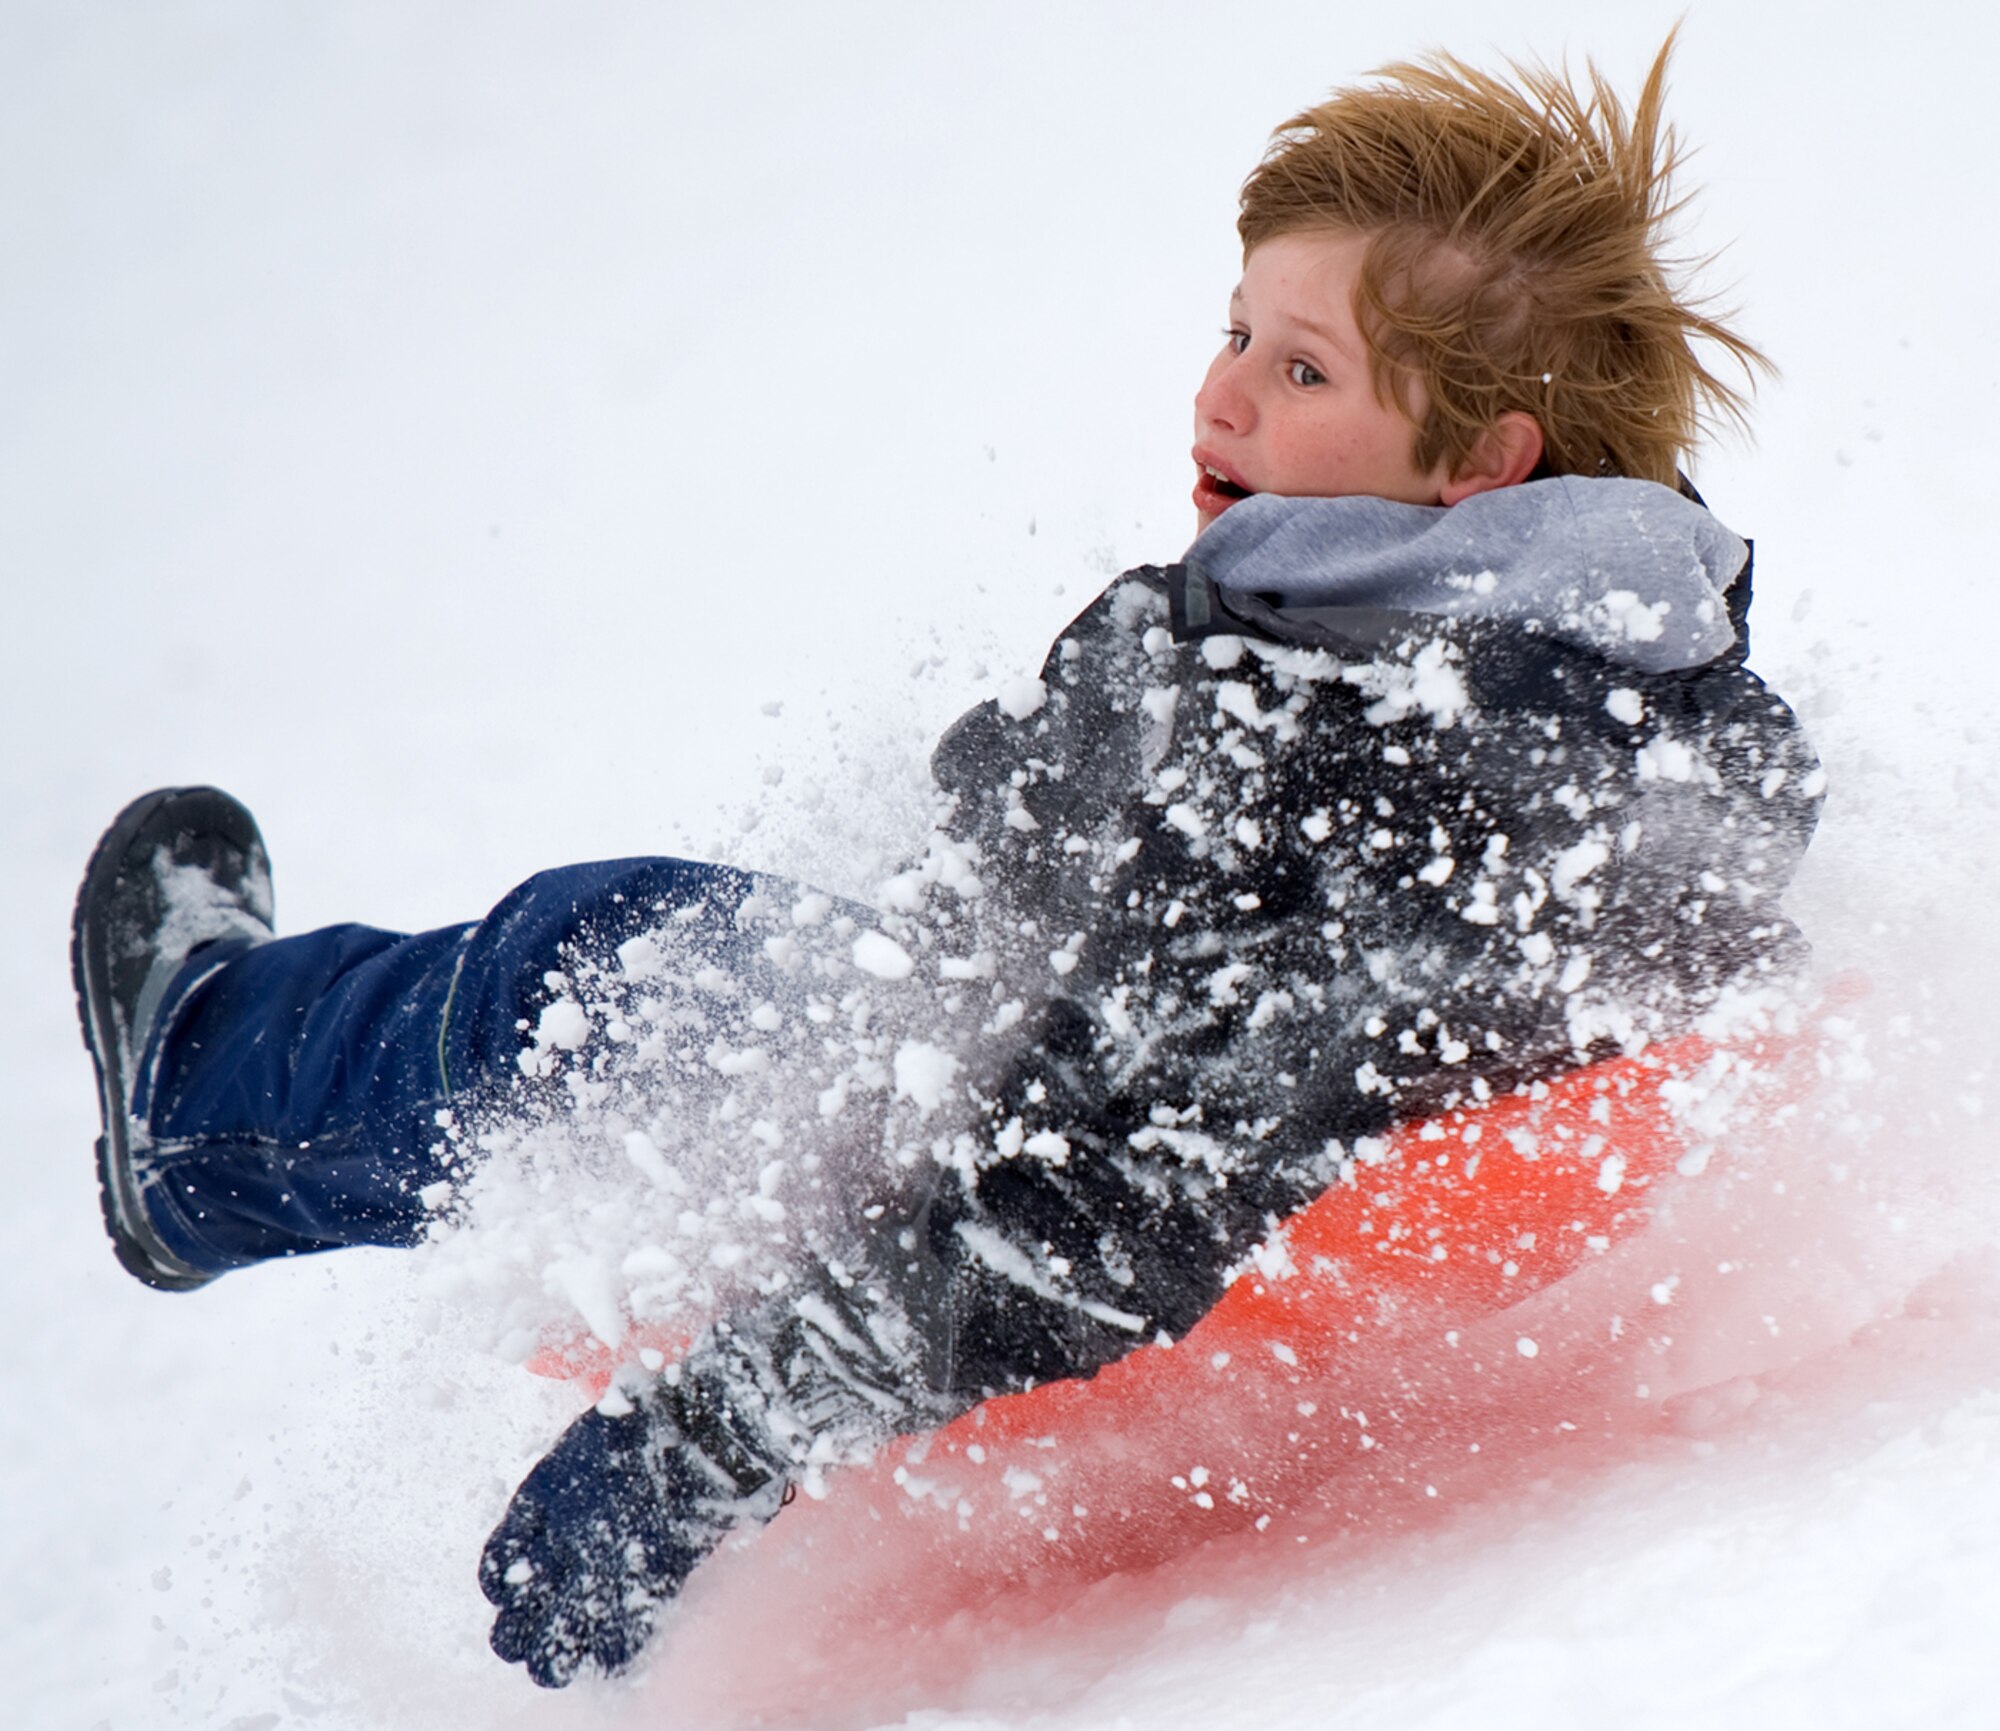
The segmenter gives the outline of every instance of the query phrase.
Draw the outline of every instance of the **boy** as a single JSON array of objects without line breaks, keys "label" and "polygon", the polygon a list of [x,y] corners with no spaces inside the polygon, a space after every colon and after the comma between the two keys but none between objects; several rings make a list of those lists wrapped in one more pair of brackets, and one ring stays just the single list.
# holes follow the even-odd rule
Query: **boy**
[{"label": "boy", "polygon": [[1447,59],[1396,68],[1289,123],[1243,190],[1244,270],[1225,343],[1197,394],[1194,499],[1202,533],[1181,563],[1124,576],[1068,629],[1035,683],[962,718],[933,757],[946,808],[928,849],[868,910],[766,878],[677,860],[625,860],[543,873],[473,925],[409,937],[354,926],[273,938],[268,862],[250,814],[214,789],[162,790],[127,807],[97,848],[78,898],[73,954],[86,1037],[100,1074],[104,1213],[121,1261],[150,1285],[185,1290],[251,1261],[356,1243],[415,1244],[462,1181],[470,1128],[572,1118],[624,1139],[635,1165],[669,1185],[726,1150],[758,1178],[722,1210],[761,1224],[732,1254],[720,1314],[665,1374],[634,1377],[574,1424],[521,1485],[480,1563],[497,1652],[548,1686],[631,1662],[661,1607],[730,1530],[768,1518],[797,1477],[1036,1382],[1087,1375],[1159,1333],[1184,1334],[1270,1226],[1341,1176],[1356,1137],[1679,1028],[1725,993],[1778,974],[1800,946],[1775,904],[1812,830],[1818,771],[1790,713],[1746,670],[1749,550],[1674,483],[1701,404],[1741,406],[1688,348],[1701,335],[1751,364],[1756,351],[1678,299],[1655,257],[1673,152],[1660,126],[1664,49],[1630,118],[1593,71],[1587,98],[1540,72],[1507,84]]}]

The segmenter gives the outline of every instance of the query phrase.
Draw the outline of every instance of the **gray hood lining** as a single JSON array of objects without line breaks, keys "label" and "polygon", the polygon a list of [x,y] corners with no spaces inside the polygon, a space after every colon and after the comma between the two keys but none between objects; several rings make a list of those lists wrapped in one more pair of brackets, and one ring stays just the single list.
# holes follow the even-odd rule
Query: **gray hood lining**
[{"label": "gray hood lining", "polygon": [[1475,495],[1451,507],[1410,506],[1370,497],[1318,499],[1255,495],[1228,509],[1191,546],[1185,562],[1223,591],[1259,596],[1283,613],[1299,611],[1329,625],[1350,609],[1359,620],[1386,614],[1503,621],[1647,673],[1678,671],[1715,661],[1736,642],[1724,594],[1747,560],[1748,546],[1699,505],[1664,485],[1619,478],[1557,477]]}]

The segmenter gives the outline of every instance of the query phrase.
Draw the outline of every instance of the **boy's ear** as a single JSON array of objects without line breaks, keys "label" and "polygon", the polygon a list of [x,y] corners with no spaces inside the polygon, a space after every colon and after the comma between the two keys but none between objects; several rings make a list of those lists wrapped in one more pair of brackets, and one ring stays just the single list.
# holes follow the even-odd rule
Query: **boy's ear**
[{"label": "boy's ear", "polygon": [[1456,473],[1443,486],[1440,502],[1448,507],[1476,494],[1514,485],[1524,481],[1540,462],[1544,447],[1543,432],[1534,418],[1523,411],[1506,411],[1480,435]]}]

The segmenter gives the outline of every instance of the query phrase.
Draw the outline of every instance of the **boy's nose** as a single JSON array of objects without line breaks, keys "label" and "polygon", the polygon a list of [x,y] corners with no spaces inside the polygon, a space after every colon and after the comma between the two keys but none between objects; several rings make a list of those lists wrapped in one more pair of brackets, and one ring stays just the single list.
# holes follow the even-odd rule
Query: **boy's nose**
[{"label": "boy's nose", "polygon": [[1197,429],[1211,427],[1236,433],[1248,432],[1255,419],[1254,402],[1234,363],[1239,357],[1226,351],[1212,363],[1195,399]]}]

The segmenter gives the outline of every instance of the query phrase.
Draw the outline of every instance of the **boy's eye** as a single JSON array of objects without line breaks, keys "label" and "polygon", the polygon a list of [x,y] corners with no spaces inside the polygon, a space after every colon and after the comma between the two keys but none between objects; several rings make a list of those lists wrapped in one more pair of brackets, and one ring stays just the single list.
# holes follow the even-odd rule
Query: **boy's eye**
[{"label": "boy's eye", "polygon": [[1238,328],[1228,328],[1224,333],[1226,342],[1232,352],[1240,355],[1247,349],[1250,339],[1248,331]]},{"label": "boy's eye", "polygon": [[1309,363],[1303,360],[1296,360],[1291,363],[1290,374],[1293,383],[1303,386],[1315,386],[1326,382],[1324,375]]}]

